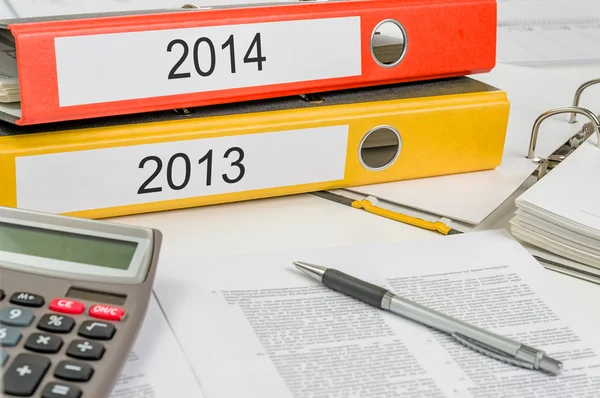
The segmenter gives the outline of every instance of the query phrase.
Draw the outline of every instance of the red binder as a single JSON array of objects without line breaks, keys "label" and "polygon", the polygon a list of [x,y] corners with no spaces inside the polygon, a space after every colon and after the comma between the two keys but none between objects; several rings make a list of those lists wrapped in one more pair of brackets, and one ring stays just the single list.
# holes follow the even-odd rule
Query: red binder
[{"label": "red binder", "polygon": [[[491,0],[346,0],[345,1],[288,3],[247,7],[234,6],[205,9],[174,10],[167,12],[118,14],[15,21],[7,25],[15,40],[20,94],[20,115],[8,115],[0,109],[3,118],[19,125],[23,125],[234,102],[463,75],[490,71],[495,65],[496,41],[496,1]],[[385,43],[391,36],[383,28],[401,33],[403,38]]]}]

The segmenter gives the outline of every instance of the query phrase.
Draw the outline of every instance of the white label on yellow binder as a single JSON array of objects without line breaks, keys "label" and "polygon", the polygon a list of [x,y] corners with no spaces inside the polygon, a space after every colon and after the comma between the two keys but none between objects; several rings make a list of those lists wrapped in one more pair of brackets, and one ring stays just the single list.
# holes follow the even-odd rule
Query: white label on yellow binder
[{"label": "white label on yellow binder", "polygon": [[68,106],[212,91],[361,75],[361,38],[360,17],[346,17],[235,25],[231,25],[64,37],[55,38],[55,44],[59,102],[60,106]]},{"label": "white label on yellow binder", "polygon": [[201,139],[30,156],[16,158],[17,207],[53,213],[62,213],[202,196],[339,180],[344,179],[348,133],[348,125]]}]

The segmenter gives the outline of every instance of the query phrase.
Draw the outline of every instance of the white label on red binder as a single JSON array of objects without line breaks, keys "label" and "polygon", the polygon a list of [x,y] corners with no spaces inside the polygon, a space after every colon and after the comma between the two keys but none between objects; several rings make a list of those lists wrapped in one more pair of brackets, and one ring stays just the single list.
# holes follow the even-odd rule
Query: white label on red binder
[{"label": "white label on red binder", "polygon": [[235,25],[231,25],[64,37],[55,38],[55,44],[59,105],[67,106],[203,92],[209,95],[211,91],[355,76],[361,75],[361,40],[360,17],[346,17]]},{"label": "white label on red binder", "polygon": [[17,207],[55,213],[79,211],[202,196],[340,180],[345,176],[348,125],[284,131],[109,148],[20,157],[16,159]]}]

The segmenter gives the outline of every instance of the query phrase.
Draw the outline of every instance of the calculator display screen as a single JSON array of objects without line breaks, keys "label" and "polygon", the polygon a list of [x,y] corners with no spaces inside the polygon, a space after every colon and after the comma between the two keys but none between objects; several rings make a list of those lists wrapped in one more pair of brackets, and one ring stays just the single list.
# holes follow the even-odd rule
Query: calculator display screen
[{"label": "calculator display screen", "polygon": [[127,270],[137,248],[137,243],[133,242],[79,234],[68,232],[51,230],[0,222],[0,251],[9,252],[57,260],[88,264],[123,270]]}]

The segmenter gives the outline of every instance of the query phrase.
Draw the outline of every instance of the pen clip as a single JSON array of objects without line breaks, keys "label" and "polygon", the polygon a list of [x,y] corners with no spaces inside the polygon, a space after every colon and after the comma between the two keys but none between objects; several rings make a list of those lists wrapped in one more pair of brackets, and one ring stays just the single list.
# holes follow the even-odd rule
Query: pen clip
[{"label": "pen clip", "polygon": [[452,336],[454,339],[463,345],[479,353],[487,356],[502,362],[524,368],[531,369],[536,369],[532,363],[520,360],[514,357],[509,356],[506,354],[496,350],[480,342],[474,340],[463,335],[459,333],[453,333]]}]

